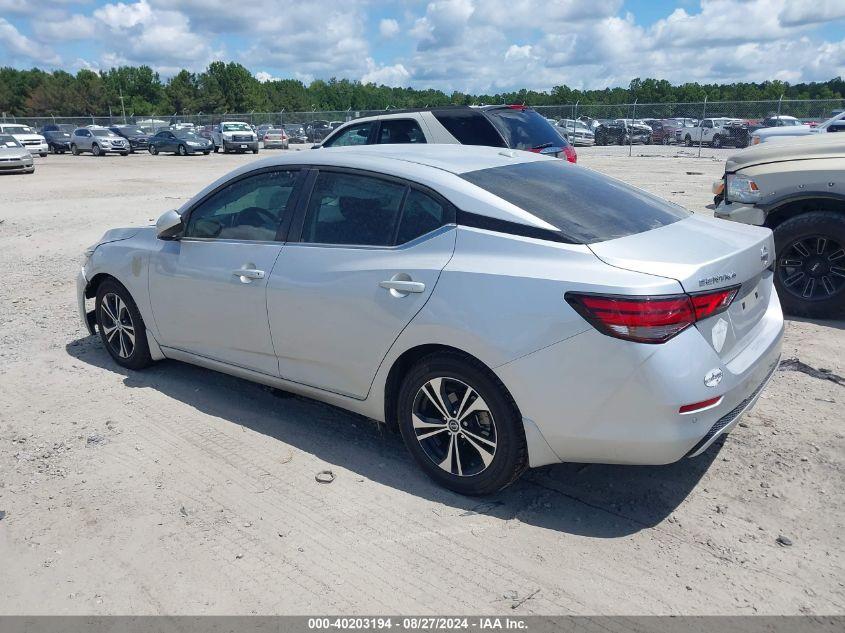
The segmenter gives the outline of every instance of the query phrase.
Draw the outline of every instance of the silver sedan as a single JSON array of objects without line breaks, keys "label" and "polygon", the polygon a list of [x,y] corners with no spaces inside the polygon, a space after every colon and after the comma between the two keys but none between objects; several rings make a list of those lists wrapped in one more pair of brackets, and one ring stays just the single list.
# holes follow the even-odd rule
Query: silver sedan
[{"label": "silver sedan", "polygon": [[778,364],[783,328],[781,309],[772,284],[772,231],[700,217],[640,190],[562,160],[500,148],[445,145],[373,146],[286,154],[250,163],[209,185],[179,209],[163,213],[155,226],[113,229],[88,250],[78,278],[78,301],[84,324],[119,365],[136,371],[163,357],[185,361],[324,401],[398,427],[414,460],[437,482],[463,494],[483,494],[502,489],[527,468],[564,461],[663,464],[702,453],[752,406]]},{"label": "silver sedan", "polygon": [[15,172],[30,173],[34,173],[34,164],[32,155],[15,137],[10,134],[0,134],[0,173],[11,173]]}]

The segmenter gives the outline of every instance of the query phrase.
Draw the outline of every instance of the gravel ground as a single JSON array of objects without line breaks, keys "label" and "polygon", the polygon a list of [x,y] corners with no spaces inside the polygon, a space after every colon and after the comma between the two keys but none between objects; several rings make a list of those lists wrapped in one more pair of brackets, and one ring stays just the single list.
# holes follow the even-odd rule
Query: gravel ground
[{"label": "gravel ground", "polygon": [[[400,440],[369,421],[315,402],[168,360],[144,372],[126,372],[111,362],[98,340],[87,336],[76,315],[74,280],[82,251],[108,228],[148,222],[187,199],[203,185],[254,156],[51,156],[37,161],[36,175],[0,177],[0,506],[0,614],[442,613],[585,614],[840,614],[845,612],[844,530],[845,384],[834,379],[845,374],[845,323],[790,320],[787,325],[784,356],[801,360],[778,373],[758,404],[729,437],[698,458],[661,468],[566,464],[534,470],[504,492],[485,499],[464,498],[434,486],[413,465]],[[610,148],[579,149],[580,163],[630,182],[701,213],[711,213],[709,188],[732,150],[691,150],[669,147]],[[337,478],[330,485],[315,482],[315,472],[330,468]]]}]

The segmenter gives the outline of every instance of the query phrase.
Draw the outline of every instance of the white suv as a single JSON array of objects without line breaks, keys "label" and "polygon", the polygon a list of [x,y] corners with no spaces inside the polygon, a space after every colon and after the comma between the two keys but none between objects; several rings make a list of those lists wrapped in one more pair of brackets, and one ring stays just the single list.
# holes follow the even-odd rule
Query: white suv
[{"label": "white suv", "polygon": [[44,136],[37,134],[31,127],[21,124],[16,124],[0,123],[0,134],[8,134],[12,136],[19,142],[32,154],[38,154],[42,157],[46,157],[48,153],[48,145]]},{"label": "white suv", "polygon": [[548,120],[529,107],[518,105],[495,106],[449,106],[399,111],[388,114],[359,118],[341,125],[313,148],[381,144],[416,143],[479,145],[524,150],[563,158],[573,163],[577,161],[577,155],[573,147]]}]

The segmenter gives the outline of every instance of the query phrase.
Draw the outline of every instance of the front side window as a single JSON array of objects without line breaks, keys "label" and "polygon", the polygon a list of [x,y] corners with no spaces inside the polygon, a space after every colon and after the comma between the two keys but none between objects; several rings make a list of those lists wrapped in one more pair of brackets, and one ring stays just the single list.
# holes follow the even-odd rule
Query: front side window
[{"label": "front side window", "polygon": [[335,147],[363,145],[367,144],[373,124],[372,122],[369,122],[351,126],[341,131],[338,135],[324,143],[324,146],[330,146]]},{"label": "front side window", "polygon": [[298,170],[266,172],[240,179],[214,193],[191,211],[183,237],[231,239],[258,241],[275,241],[280,224],[288,212],[288,203],[296,182]]},{"label": "front side window", "polygon": [[398,119],[394,120],[385,120],[381,121],[379,135],[379,143],[383,144],[426,143],[425,137],[418,123],[412,119]]},{"label": "front side window", "polygon": [[301,241],[309,243],[390,246],[393,242],[393,237],[406,187],[386,180],[360,175],[330,172],[320,172],[317,178],[309,200]]},{"label": "front side window", "polygon": [[673,223],[689,216],[689,212],[678,206],[617,180],[611,179],[590,170],[574,168],[563,160],[543,160],[474,171],[461,174],[462,178],[511,203],[555,227],[561,239],[570,243],[587,244],[618,238],[646,231]]}]

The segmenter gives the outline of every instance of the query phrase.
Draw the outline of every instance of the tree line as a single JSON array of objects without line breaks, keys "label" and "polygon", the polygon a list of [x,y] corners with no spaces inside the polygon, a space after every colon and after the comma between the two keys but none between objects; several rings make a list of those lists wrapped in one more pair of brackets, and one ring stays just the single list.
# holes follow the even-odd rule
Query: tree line
[{"label": "tree line", "polygon": [[65,116],[122,114],[124,108],[127,115],[268,112],[326,110],[371,110],[448,105],[523,103],[530,105],[589,104],[660,103],[711,101],[734,101],[791,99],[842,99],[845,95],[845,80],[841,77],[822,82],[792,84],[775,80],[758,83],[707,84],[689,83],[674,85],[665,80],[635,78],[628,86],[593,90],[580,90],[561,85],[546,91],[524,90],[493,94],[446,93],[439,90],[392,87],[342,79],[316,80],[307,85],[296,79],[283,79],[260,82],[242,64],[217,61],[210,64],[204,72],[195,73],[183,70],[165,80],[149,66],[123,66],[99,72],[83,69],[74,74],[59,70],[49,72],[38,69],[20,70],[9,67],[0,68],[0,112],[16,116]]}]

